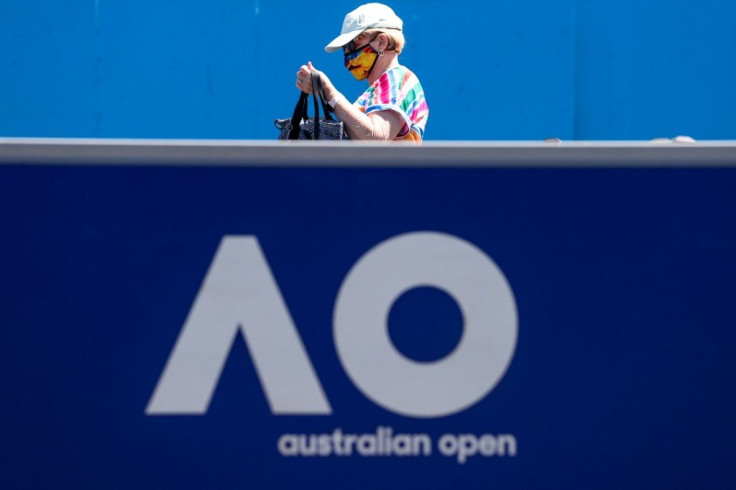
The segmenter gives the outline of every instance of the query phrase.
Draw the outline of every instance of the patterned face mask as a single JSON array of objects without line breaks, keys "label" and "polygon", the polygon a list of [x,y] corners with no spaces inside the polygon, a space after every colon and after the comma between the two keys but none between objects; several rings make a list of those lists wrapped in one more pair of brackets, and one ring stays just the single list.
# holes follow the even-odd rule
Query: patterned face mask
[{"label": "patterned face mask", "polygon": [[345,54],[344,59],[345,66],[358,81],[363,80],[371,73],[379,54],[369,44],[355,49]]}]

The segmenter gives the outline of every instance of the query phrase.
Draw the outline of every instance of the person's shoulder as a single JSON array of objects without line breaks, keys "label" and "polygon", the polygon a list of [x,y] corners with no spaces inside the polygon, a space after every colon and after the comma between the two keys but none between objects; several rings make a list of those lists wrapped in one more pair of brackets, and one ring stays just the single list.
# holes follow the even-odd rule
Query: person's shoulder
[{"label": "person's shoulder", "polygon": [[411,75],[412,76],[416,76],[414,73],[414,72],[404,65],[401,65],[401,64],[396,67],[401,70],[402,73]]},{"label": "person's shoulder", "polygon": [[396,83],[401,86],[410,85],[420,85],[418,77],[408,68],[403,65],[398,65],[388,70],[384,75],[391,78]]},{"label": "person's shoulder", "polygon": [[403,65],[398,65],[388,70],[389,72],[393,72],[395,77],[396,76],[400,78],[404,79],[408,77],[417,77],[410,69]]}]

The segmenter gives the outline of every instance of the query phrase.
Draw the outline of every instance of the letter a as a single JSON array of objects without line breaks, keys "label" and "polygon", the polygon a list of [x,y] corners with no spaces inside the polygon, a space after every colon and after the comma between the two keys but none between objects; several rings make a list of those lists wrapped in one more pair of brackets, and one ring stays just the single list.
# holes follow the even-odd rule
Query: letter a
[{"label": "letter a", "polygon": [[145,412],[150,415],[198,415],[206,413],[228,355],[238,332],[242,332],[270,407],[273,414],[331,414],[331,409],[256,237],[250,236],[224,236],[200,290],[147,407]]}]

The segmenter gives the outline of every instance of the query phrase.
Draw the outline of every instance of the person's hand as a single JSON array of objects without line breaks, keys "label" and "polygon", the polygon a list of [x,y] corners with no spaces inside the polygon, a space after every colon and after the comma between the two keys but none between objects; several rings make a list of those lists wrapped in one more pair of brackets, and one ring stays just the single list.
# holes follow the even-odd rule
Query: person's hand
[{"label": "person's hand", "polygon": [[313,89],[312,86],[310,67],[312,67],[311,62],[308,62],[308,65],[302,65],[296,75],[296,87],[303,92],[311,94]]},{"label": "person's hand", "polygon": [[296,85],[298,89],[309,94],[313,91],[311,75],[313,73],[320,77],[323,89],[323,96],[325,100],[331,100],[337,90],[325,74],[314,67],[310,61],[307,65],[302,65],[297,73],[297,78]]}]

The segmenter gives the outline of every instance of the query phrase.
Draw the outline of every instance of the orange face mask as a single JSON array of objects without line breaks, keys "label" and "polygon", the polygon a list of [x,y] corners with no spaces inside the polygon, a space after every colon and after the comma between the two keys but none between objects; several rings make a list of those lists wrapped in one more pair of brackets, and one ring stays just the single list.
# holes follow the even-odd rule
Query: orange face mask
[{"label": "orange face mask", "polygon": [[378,53],[368,43],[365,46],[357,48],[344,55],[344,62],[346,67],[355,78],[360,81],[368,77],[372,70],[378,57]]}]

